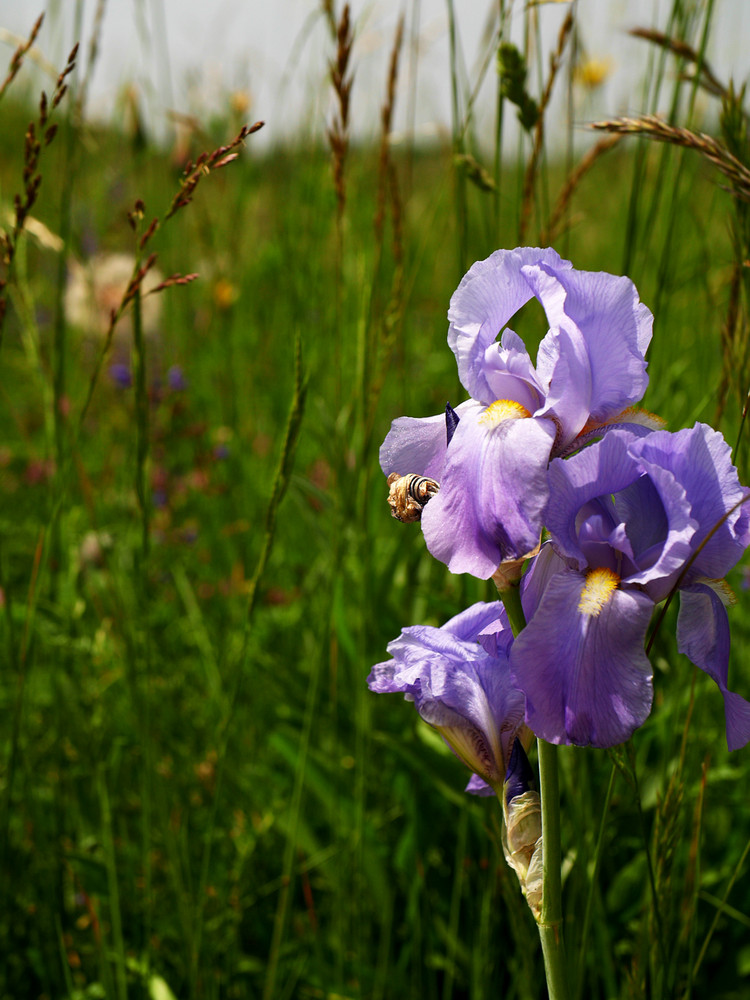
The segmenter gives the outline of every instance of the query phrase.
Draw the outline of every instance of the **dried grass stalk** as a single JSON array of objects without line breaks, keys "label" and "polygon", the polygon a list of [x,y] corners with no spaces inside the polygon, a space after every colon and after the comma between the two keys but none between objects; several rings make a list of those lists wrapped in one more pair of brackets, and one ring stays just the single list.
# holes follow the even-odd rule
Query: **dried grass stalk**
[{"label": "dried grass stalk", "polygon": [[546,226],[540,230],[539,242],[540,246],[550,245],[554,243],[565,227],[562,225],[565,214],[574,193],[584,176],[601,156],[620,142],[622,135],[612,135],[603,138],[592,147],[581,159],[571,172],[561,190],[556,203],[548,219]]},{"label": "dried grass stalk", "polygon": [[1,99],[20,69],[25,55],[33,45],[40,30],[44,19],[43,12],[37,19],[32,28],[28,38],[24,41],[20,43],[14,52],[10,62],[8,72],[5,79],[0,87],[0,99]]},{"label": "dried grass stalk", "polygon": [[726,97],[727,89],[717,78],[709,64],[699,53],[683,40],[674,38],[654,29],[637,27],[630,30],[631,35],[651,42],[671,52],[675,55],[695,65],[699,78],[700,85],[711,94],[718,97]]},{"label": "dried grass stalk", "polygon": [[724,414],[735,364],[735,346],[737,338],[742,282],[742,273],[743,265],[741,261],[735,261],[732,273],[729,298],[726,317],[720,332],[722,351],[722,374],[717,393],[717,404],[714,419],[714,426],[719,426]]},{"label": "dried grass stalk", "polygon": [[336,193],[339,219],[343,217],[346,200],[345,166],[349,143],[349,114],[350,98],[353,76],[348,74],[353,41],[353,33],[351,25],[349,4],[345,4],[336,30],[337,46],[336,58],[330,65],[331,80],[337,100],[338,108],[331,126],[326,132],[332,152],[334,185]]},{"label": "dried grass stalk", "polygon": [[556,48],[550,58],[550,70],[546,85],[539,104],[538,116],[534,132],[533,148],[528,161],[524,177],[521,214],[519,222],[519,244],[523,244],[531,213],[534,183],[539,158],[542,150],[544,137],[544,116],[549,103],[566,44],[574,23],[574,13],[570,9],[560,29]]},{"label": "dried grass stalk", "polygon": [[[205,152],[200,155],[194,164],[190,160],[186,165],[181,185],[172,202],[164,220],[164,222],[182,208],[189,204],[202,177],[207,176],[212,170],[219,169],[236,159],[238,155],[237,148],[242,146],[246,138],[263,127],[264,121],[259,121],[250,126],[243,126],[238,134],[229,144],[219,147],[209,154]],[[155,232],[155,226],[149,234]]]},{"label": "dried grass stalk", "polygon": [[731,183],[733,194],[746,201],[750,201],[750,170],[723,145],[711,136],[684,128],[671,125],[655,115],[643,115],[632,117],[622,117],[592,123],[591,128],[622,135],[641,135],[647,138],[676,145],[697,151],[713,164]]},{"label": "dried grass stalk", "polygon": [[400,52],[402,46],[404,26],[404,18],[403,13],[398,22],[390,57],[386,99],[381,109],[381,130],[378,165],[378,180],[377,203],[374,225],[377,245],[381,244],[385,217],[386,195],[389,180],[390,148],[390,137],[394,109]]}]

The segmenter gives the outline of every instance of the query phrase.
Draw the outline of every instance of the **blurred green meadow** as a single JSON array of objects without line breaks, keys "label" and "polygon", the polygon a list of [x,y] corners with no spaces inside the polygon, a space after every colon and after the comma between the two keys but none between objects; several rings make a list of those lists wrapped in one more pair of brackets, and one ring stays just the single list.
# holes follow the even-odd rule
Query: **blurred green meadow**
[{"label": "blurred green meadow", "polygon": [[[19,71],[0,99],[0,206],[5,227],[0,362],[0,998],[181,997],[529,1000],[546,996],[535,925],[502,854],[498,803],[464,795],[464,768],[400,697],[372,697],[365,678],[400,629],[412,623],[440,624],[471,601],[493,599],[492,584],[452,575],[427,554],[419,528],[392,520],[376,453],[393,417],[434,414],[463,399],[446,337],[448,300],[468,266],[498,248],[549,241],[578,268],[627,273],[655,315],[646,406],[676,430],[700,420],[718,425],[733,446],[742,481],[750,481],[742,411],[748,387],[748,201],[701,150],[625,137],[608,149],[571,127],[566,145],[548,151],[539,118],[516,150],[479,139],[456,73],[453,136],[432,145],[351,142],[343,97],[351,71],[342,9],[326,4],[331,48],[321,55],[321,78],[334,67],[329,135],[259,152],[250,133],[231,162],[205,161],[190,192],[184,162],[232,143],[243,123],[241,101],[190,129],[187,146],[153,141],[145,127],[90,124],[76,109],[83,77],[73,68],[58,105],[40,126],[39,95]],[[610,753],[565,747],[561,755],[565,931],[577,998],[743,998],[750,988],[748,751],[726,752],[722,701],[712,682],[678,655],[666,628],[655,639],[655,710],[628,746]],[[668,121],[712,134],[747,165],[746,105],[739,87],[695,103],[714,4],[675,2],[662,28],[698,57],[656,44],[642,111],[669,109]],[[746,566],[733,573],[731,687],[750,697],[750,598]],[[575,87],[575,4],[552,86]],[[513,322],[532,353],[545,330],[543,313],[528,309]],[[383,106],[406,99],[396,63],[383,68]],[[507,118],[516,114],[492,60],[484,81]],[[536,78],[549,79],[549,53],[536,51],[527,88],[540,101]],[[97,272],[113,254],[128,254],[125,276],[108,281]],[[78,279],[85,308],[76,312],[70,286]],[[111,327],[132,276],[130,303]],[[167,287],[148,293],[156,267]],[[178,191],[192,199],[168,216]],[[37,174],[39,194],[22,210]],[[531,27],[547,10],[527,9]]]}]

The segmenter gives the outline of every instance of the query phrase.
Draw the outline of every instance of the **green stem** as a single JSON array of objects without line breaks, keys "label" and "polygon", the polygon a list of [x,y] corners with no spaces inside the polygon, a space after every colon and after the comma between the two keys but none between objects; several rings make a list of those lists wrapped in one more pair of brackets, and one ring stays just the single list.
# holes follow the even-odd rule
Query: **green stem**
[{"label": "green stem", "polygon": [[538,927],[542,946],[547,983],[550,1000],[567,1000],[568,990],[563,934],[561,874],[561,846],[558,771],[556,747],[538,738],[538,755],[540,778],[540,794],[542,814],[543,859],[543,883],[542,912]]},{"label": "green stem", "polygon": [[[543,867],[543,888],[541,918],[537,923],[542,947],[549,1000],[568,1000],[569,995],[563,937],[561,870],[561,844],[558,771],[556,747],[538,738],[538,754],[542,819]],[[525,619],[521,603],[519,584],[514,584],[500,593],[514,636],[518,635],[525,625]]]},{"label": "green stem", "polygon": [[520,582],[512,584],[507,588],[501,591],[499,595],[507,613],[511,629],[515,638],[517,637],[526,624],[520,596]]}]

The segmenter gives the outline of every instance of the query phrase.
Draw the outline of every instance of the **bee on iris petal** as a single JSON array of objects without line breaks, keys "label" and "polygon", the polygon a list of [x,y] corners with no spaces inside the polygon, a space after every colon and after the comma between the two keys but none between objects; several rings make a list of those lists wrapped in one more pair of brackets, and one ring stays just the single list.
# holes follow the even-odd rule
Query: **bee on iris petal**
[{"label": "bee on iris petal", "polygon": [[401,475],[394,472],[388,476],[387,481],[389,488],[388,502],[391,508],[392,516],[402,522],[408,523],[420,520],[424,506],[439,490],[439,484],[430,478],[416,474]]}]

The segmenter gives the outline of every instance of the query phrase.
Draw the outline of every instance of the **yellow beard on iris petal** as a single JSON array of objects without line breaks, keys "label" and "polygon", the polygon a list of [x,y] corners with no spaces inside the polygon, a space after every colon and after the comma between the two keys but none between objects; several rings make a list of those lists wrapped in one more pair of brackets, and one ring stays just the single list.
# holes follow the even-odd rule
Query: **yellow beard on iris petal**
[{"label": "yellow beard on iris petal", "polygon": [[592,617],[597,616],[610,600],[620,581],[620,577],[611,570],[604,568],[597,568],[592,570],[587,574],[585,583],[579,600],[578,611],[583,614]]},{"label": "yellow beard on iris petal", "polygon": [[493,429],[506,420],[530,417],[531,413],[521,404],[513,400],[499,399],[488,406],[480,416],[478,421],[482,424],[488,426],[489,429]]}]

